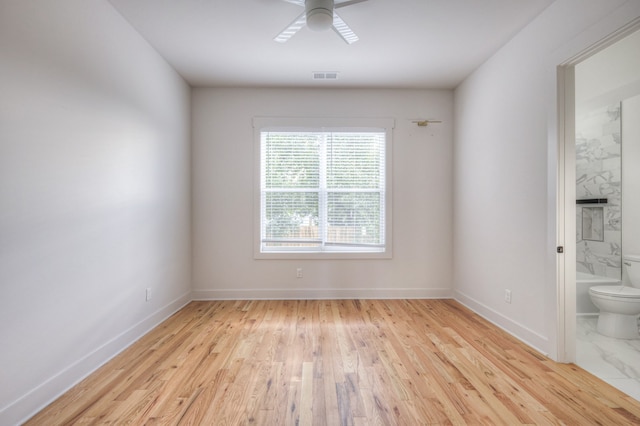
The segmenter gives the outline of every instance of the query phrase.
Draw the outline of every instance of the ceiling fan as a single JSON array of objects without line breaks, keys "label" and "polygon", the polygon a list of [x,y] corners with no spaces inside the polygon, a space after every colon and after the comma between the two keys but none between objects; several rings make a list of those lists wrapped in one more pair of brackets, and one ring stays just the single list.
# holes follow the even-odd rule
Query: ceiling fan
[{"label": "ceiling fan", "polygon": [[368,0],[348,0],[335,2],[334,0],[283,0],[304,7],[305,11],[301,14],[273,39],[277,42],[283,43],[287,41],[301,29],[305,25],[310,29],[314,31],[323,31],[332,28],[346,43],[351,44],[358,41],[358,37],[334,10],[341,8]]}]

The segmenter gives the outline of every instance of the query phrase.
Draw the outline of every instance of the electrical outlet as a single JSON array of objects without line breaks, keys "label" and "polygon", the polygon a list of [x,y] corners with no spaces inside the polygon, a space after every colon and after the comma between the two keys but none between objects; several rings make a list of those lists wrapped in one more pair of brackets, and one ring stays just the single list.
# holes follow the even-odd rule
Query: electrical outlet
[{"label": "electrical outlet", "polygon": [[150,301],[152,297],[152,289],[150,288],[146,288],[146,301]]},{"label": "electrical outlet", "polygon": [[504,298],[506,303],[511,303],[511,290],[506,289],[505,291]]},{"label": "electrical outlet", "polygon": [[296,277],[298,278],[302,278],[303,276],[303,269],[301,268],[297,268],[296,273]]}]

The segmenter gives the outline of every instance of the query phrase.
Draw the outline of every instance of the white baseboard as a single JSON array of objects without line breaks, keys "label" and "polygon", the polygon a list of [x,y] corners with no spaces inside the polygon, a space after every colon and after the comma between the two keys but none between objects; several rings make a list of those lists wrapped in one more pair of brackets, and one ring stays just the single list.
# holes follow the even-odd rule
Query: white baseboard
[{"label": "white baseboard", "polygon": [[21,396],[0,411],[0,425],[15,425],[23,423],[93,372],[110,360],[191,301],[191,293],[187,293],[158,310],[93,351],[58,373],[27,393]]},{"label": "white baseboard", "polygon": [[548,348],[548,338],[539,334],[532,330],[508,318],[471,297],[455,289],[454,294],[454,299],[490,322],[543,354],[548,357],[547,351],[540,348]]},{"label": "white baseboard", "polygon": [[193,300],[316,300],[339,299],[428,299],[433,298],[444,299],[452,297],[451,289],[447,288],[425,289],[406,288],[360,289],[334,289],[207,289],[193,290],[192,295]]}]

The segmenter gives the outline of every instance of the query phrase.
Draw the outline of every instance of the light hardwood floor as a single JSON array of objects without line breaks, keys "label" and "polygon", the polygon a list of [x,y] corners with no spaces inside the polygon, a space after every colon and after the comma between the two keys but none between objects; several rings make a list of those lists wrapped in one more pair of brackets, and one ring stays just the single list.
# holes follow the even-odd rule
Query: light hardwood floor
[{"label": "light hardwood floor", "polygon": [[640,403],[574,365],[556,364],[452,300],[337,300],[333,301],[238,301],[192,302],[31,419],[29,425],[107,424],[264,425],[303,425],[536,424],[609,425],[640,424]]}]

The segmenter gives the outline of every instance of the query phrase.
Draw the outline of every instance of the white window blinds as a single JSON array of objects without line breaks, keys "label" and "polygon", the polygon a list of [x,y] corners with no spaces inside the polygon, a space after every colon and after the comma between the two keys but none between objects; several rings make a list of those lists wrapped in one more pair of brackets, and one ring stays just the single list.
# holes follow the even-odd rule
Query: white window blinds
[{"label": "white window blinds", "polygon": [[385,228],[386,184],[385,171],[386,131],[382,129],[362,130],[356,131],[260,131],[260,238],[261,252],[335,251],[342,252],[383,252],[385,247]]}]

